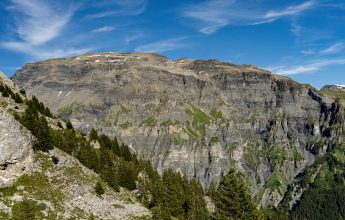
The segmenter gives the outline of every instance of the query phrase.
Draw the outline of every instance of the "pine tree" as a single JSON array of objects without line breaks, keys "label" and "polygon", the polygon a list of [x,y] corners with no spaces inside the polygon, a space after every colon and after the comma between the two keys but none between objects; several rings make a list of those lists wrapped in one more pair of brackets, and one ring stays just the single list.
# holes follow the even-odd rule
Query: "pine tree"
[{"label": "pine tree", "polygon": [[120,151],[121,149],[121,154],[124,160],[127,161],[131,161],[132,159],[132,154],[128,146],[123,143],[121,145]]},{"label": "pine tree", "polygon": [[98,181],[95,186],[94,189],[97,195],[100,196],[104,194],[105,192],[103,188],[101,183]]},{"label": "pine tree", "polygon": [[48,123],[44,116],[41,116],[37,122],[38,130],[36,134],[34,134],[37,139],[38,139],[34,146],[34,150],[48,151],[49,150],[53,149],[53,140],[51,135],[49,129]]},{"label": "pine tree", "polygon": [[92,128],[89,135],[90,140],[98,140],[98,135],[97,131],[93,128]]},{"label": "pine tree", "polygon": [[163,182],[159,175],[158,178],[153,181],[152,181],[151,185],[150,190],[152,193],[153,197],[150,205],[153,216],[153,219],[158,220],[171,220],[171,214],[168,207],[167,206],[165,200],[167,192]]},{"label": "pine tree", "polygon": [[121,153],[118,141],[116,137],[112,140],[111,146],[112,144],[111,149],[112,151],[116,156],[121,157]]},{"label": "pine tree", "polygon": [[247,188],[242,175],[238,173],[231,169],[228,174],[224,178],[218,189],[215,194],[214,198],[214,202],[216,207],[215,215],[215,219],[223,220],[226,219],[236,219],[240,220],[245,219],[252,220],[256,219],[255,212],[255,208],[250,194]]},{"label": "pine tree", "polygon": [[73,129],[73,126],[69,119],[68,119],[66,123],[67,130],[68,129]]},{"label": "pine tree", "polygon": [[183,180],[180,174],[176,172],[171,169],[167,169],[163,174],[163,181],[164,185],[166,188],[165,200],[165,204],[169,210],[173,217],[183,217],[185,213],[183,207],[183,205],[185,201],[185,192],[183,186]]},{"label": "pine tree", "polygon": [[83,143],[80,148],[79,151],[77,158],[78,158],[80,162],[90,169],[95,170],[96,170],[99,162],[97,156],[95,155],[97,155],[95,151],[91,145],[87,143]]},{"label": "pine tree", "polygon": [[99,167],[99,171],[101,175],[102,178],[107,182],[109,186],[111,186],[114,190],[119,191],[119,182],[115,167],[113,162],[113,158],[111,153],[109,150],[102,148],[101,147],[100,160]]},{"label": "pine tree", "polygon": [[187,215],[186,219],[191,220],[205,220],[209,219],[208,212],[206,206],[206,204],[204,198],[204,192],[202,187],[199,182],[195,180],[191,180],[187,185],[186,192],[187,192],[186,199],[186,203],[187,207],[186,211]]},{"label": "pine tree", "polygon": [[132,190],[136,189],[136,184],[137,174],[133,163],[121,160],[118,164],[119,181],[119,185],[126,188],[130,190]]}]

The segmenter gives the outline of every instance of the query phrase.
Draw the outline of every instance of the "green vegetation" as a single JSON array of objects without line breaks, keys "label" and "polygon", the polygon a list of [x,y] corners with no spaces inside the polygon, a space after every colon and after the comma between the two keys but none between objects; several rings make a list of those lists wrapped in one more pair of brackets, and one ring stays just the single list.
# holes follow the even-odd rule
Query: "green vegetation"
[{"label": "green vegetation", "polygon": [[307,191],[303,195],[301,199],[294,207],[290,214],[291,219],[345,219],[345,205],[344,207],[345,199],[345,162],[339,157],[340,151],[333,153],[328,153],[320,159],[318,163],[321,168],[317,174],[318,174],[314,182],[310,183]]},{"label": "green vegetation", "polygon": [[50,133],[48,123],[44,115],[40,115],[40,113],[45,114],[51,116],[50,110],[43,107],[41,108],[40,104],[36,105],[35,99],[32,100],[27,102],[30,103],[24,113],[19,119],[19,120],[24,126],[28,128],[37,139],[34,145],[34,150],[40,150],[45,151],[49,150],[53,148],[53,143],[52,137]]},{"label": "green vegetation", "polygon": [[4,84],[0,83],[0,92],[1,92],[3,97],[7,97],[11,96],[12,99],[17,103],[23,103],[23,101],[21,97],[18,93],[14,93],[7,85],[2,85]]},{"label": "green vegetation", "polygon": [[187,109],[187,112],[191,113],[193,116],[193,122],[204,124],[209,124],[211,122],[211,118],[203,111],[196,106],[192,104],[190,104],[191,109],[188,111]]},{"label": "green vegetation", "polygon": [[221,183],[219,187],[214,194],[214,200],[216,208],[215,215],[215,219],[223,220],[226,219],[253,219],[257,219],[255,206],[252,199],[243,177],[240,173],[230,170]]},{"label": "green vegetation", "polygon": [[217,119],[222,120],[223,118],[222,112],[220,111],[218,111],[214,108],[210,111],[210,115],[215,119]]},{"label": "green vegetation", "polygon": [[148,118],[143,121],[140,125],[151,126],[152,126],[156,125],[157,121],[157,119],[153,116],[152,116]]},{"label": "green vegetation", "polygon": [[126,114],[131,111],[129,110],[131,109],[129,109],[122,104],[120,104],[121,110],[122,113]]},{"label": "green vegetation", "polygon": [[2,196],[7,197],[13,196],[18,190],[17,190],[15,186],[11,185],[13,186],[2,188],[0,188],[0,193],[2,193]]},{"label": "green vegetation", "polygon": [[132,123],[131,123],[127,121],[119,126],[123,129],[127,129],[131,127],[132,127]]},{"label": "green vegetation", "polygon": [[14,204],[12,207],[12,212],[13,214],[11,219],[16,220],[30,220],[43,219],[44,217],[43,213],[41,211],[45,210],[47,206],[42,203],[39,204],[35,201],[28,199],[24,198],[23,200],[19,202]]},{"label": "green vegetation", "polygon": [[55,165],[58,164],[59,160],[57,157],[53,156],[52,155],[52,160]]},{"label": "green vegetation", "polygon": [[321,90],[320,92],[324,93],[324,94],[328,95],[334,99],[336,99],[345,100],[345,92],[340,90]]},{"label": "green vegetation", "polygon": [[96,193],[98,196],[102,196],[105,192],[103,188],[101,183],[98,181],[95,186],[94,189]]}]

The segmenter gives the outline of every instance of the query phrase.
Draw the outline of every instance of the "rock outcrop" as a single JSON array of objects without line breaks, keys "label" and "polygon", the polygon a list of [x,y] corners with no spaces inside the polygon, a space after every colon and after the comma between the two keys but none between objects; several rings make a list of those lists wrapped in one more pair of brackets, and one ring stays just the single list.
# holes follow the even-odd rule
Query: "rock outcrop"
[{"label": "rock outcrop", "polygon": [[141,157],[151,160],[152,164],[160,171],[171,167],[178,170],[189,178],[197,178],[206,189],[214,182],[218,182],[231,166],[244,172],[251,184],[251,189],[264,206],[271,204],[277,206],[292,179],[327,149],[327,144],[313,151],[315,144],[326,135],[325,130],[331,123],[332,100],[307,85],[300,84],[286,77],[278,76],[253,66],[245,65],[237,65],[211,60],[205,61],[185,59],[171,61],[157,54],[139,53],[99,53],[70,58],[49,60],[26,65],[13,76],[14,82],[43,101],[56,113],[71,120],[74,125],[85,132],[95,128],[104,133],[121,138]]},{"label": "rock outcrop", "polygon": [[[0,188],[6,186],[10,185],[16,178],[26,172],[30,171],[32,167],[32,157],[33,153],[32,151],[33,137],[28,130],[19,123],[8,110],[9,106],[13,105],[12,101],[10,97],[5,98],[0,96],[0,160]],[[9,86],[11,89],[15,88],[14,84],[2,73],[0,71],[0,82],[5,85]]]},{"label": "rock outcrop", "polygon": [[[13,99],[18,95],[25,101],[24,92],[20,93],[18,89],[13,82],[0,72],[0,83],[1,87],[0,98],[0,219],[16,219],[13,207],[18,207],[19,203],[27,199],[36,204],[35,208],[39,207],[40,211],[35,214],[35,218],[42,219],[131,219],[150,218],[151,214],[149,210],[142,205],[136,198],[135,193],[121,188],[120,192],[116,192],[110,187],[94,172],[84,166],[74,157],[58,149],[54,149],[47,152],[33,151],[33,146],[36,138],[26,128],[22,126],[18,120],[27,107],[27,103]],[[102,196],[98,196],[95,192],[94,188],[97,182],[101,183],[105,192]],[[48,122],[52,129],[61,129],[53,125],[61,121],[49,117]],[[34,212],[33,208],[34,204],[30,204],[30,215]],[[4,92],[4,86],[12,92]]]}]

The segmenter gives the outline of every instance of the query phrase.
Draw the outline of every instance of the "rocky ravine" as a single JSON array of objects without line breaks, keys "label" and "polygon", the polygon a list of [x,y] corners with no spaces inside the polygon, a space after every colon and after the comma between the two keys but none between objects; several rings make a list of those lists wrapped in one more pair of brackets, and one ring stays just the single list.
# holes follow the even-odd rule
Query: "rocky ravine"
[{"label": "rocky ravine", "polygon": [[122,138],[142,158],[150,159],[159,171],[171,167],[180,171],[190,178],[196,178],[207,188],[213,182],[218,182],[223,174],[233,167],[244,172],[251,184],[253,192],[265,207],[267,204],[276,205],[280,202],[288,185],[307,165],[312,164],[315,158],[327,150],[327,143],[317,152],[310,153],[313,144],[326,135],[324,131],[331,124],[332,100],[324,96],[309,86],[300,84],[288,78],[275,75],[253,66],[229,64],[212,60],[204,61],[185,59],[171,61],[157,54],[141,53],[99,53],[70,58],[49,60],[26,65],[13,76],[14,82],[31,94],[36,96],[62,117],[69,117],[74,125],[87,132],[93,127],[104,133]]}]

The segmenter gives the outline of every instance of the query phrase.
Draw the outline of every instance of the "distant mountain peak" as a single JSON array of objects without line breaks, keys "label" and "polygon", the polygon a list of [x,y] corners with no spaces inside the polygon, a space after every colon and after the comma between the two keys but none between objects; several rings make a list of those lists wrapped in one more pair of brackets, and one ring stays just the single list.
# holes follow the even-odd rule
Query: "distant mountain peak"
[{"label": "distant mountain peak", "polygon": [[345,85],[337,84],[329,84],[331,85],[326,85],[321,88],[321,90],[340,90],[345,91]]}]

